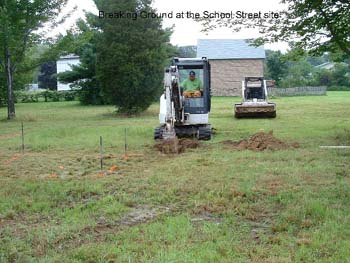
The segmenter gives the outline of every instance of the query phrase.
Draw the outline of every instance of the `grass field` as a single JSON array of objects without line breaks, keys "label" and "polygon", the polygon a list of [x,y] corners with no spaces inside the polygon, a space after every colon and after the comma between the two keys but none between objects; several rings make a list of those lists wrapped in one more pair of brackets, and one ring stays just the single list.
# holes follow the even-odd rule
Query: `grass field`
[{"label": "grass field", "polygon": [[[17,121],[6,122],[6,109],[0,108],[0,166],[0,262],[350,262],[350,150],[320,150],[319,145],[350,145],[350,92],[329,92],[328,96],[280,98],[274,100],[278,105],[277,119],[237,120],[233,118],[233,104],[239,98],[213,98],[211,122],[218,132],[213,139],[198,149],[193,149],[179,155],[162,155],[153,149],[153,130],[158,121],[158,104],[154,105],[140,116],[129,118],[117,116],[111,106],[85,107],[73,102],[17,104]],[[287,142],[298,142],[301,148],[267,152],[235,151],[224,146],[221,141],[242,139],[261,130],[273,131],[275,136]],[[104,137],[105,173],[99,171],[99,135]],[[25,154],[20,153],[20,128],[23,120],[25,131]],[[124,131],[127,127],[128,158],[124,158]]]}]

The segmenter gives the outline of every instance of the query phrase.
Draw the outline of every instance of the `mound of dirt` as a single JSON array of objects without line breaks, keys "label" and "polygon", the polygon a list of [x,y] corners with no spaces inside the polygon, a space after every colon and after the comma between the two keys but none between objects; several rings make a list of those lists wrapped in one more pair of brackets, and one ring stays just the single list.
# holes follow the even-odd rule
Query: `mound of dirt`
[{"label": "mound of dirt", "polygon": [[263,132],[260,132],[253,135],[246,139],[239,141],[234,141],[230,140],[224,141],[222,143],[231,147],[237,150],[247,150],[258,151],[271,150],[273,151],[278,150],[282,150],[290,148],[298,148],[300,144],[294,143],[286,143],[273,136],[273,131],[271,131],[267,133]]},{"label": "mound of dirt", "polygon": [[182,153],[186,151],[186,149],[192,149],[197,148],[201,145],[200,144],[198,140],[188,139],[182,139],[174,138],[176,139],[159,140],[154,146],[154,148],[158,150],[160,152],[166,154],[178,154]]}]

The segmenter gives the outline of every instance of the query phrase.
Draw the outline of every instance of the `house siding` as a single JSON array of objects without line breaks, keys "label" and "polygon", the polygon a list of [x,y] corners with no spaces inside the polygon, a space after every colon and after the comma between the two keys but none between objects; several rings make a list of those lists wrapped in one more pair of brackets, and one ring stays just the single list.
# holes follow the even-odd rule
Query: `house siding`
[{"label": "house siding", "polygon": [[226,59],[224,60],[210,60],[211,68],[211,87],[213,96],[241,96],[241,84],[245,77],[260,77],[264,76],[264,59]]},{"label": "house siding", "polygon": [[[69,71],[73,68],[70,67],[73,65],[78,65],[80,62],[79,57],[73,57],[69,58],[63,58],[59,59],[56,63],[57,67],[57,74],[67,71]],[[65,84],[58,81],[57,84],[57,91],[64,91],[71,90],[70,85],[71,84]]]}]

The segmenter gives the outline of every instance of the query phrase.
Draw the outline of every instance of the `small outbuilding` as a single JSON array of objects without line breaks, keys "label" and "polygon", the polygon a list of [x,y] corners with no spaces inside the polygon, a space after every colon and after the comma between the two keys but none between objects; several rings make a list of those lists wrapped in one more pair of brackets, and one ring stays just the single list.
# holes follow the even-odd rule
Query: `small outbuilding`
[{"label": "small outbuilding", "polygon": [[324,69],[330,70],[334,68],[335,64],[336,63],[330,62],[326,62],[324,63],[323,63],[319,65],[315,66],[315,68]]},{"label": "small outbuilding", "polygon": [[197,57],[206,57],[209,59],[211,66],[211,83],[212,95],[217,96],[241,96],[241,84],[245,77],[259,77],[264,76],[264,70],[265,50],[263,46],[257,47],[251,46],[247,40],[237,39],[199,39],[197,46]]}]

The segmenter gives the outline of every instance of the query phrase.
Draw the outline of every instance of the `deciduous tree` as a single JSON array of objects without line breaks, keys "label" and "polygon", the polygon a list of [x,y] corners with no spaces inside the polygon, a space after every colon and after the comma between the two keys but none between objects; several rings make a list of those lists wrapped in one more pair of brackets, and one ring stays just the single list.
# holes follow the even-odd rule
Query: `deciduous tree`
[{"label": "deciduous tree", "polygon": [[178,57],[183,58],[195,58],[197,53],[197,46],[181,46],[177,48]]},{"label": "deciduous tree", "polygon": [[280,12],[280,17],[265,19],[261,18],[249,19],[234,19],[212,20],[206,19],[202,20],[204,26],[204,30],[209,30],[218,27],[228,27],[235,31],[239,31],[243,28],[259,28],[260,32],[262,36],[255,40],[255,44],[260,45],[267,42],[274,42],[283,41],[288,42],[293,41],[296,48],[308,51],[315,54],[322,54],[326,51],[334,52],[341,52],[343,56],[349,57],[350,51],[350,1],[346,0],[282,0],[281,4],[286,7]]},{"label": "deciduous tree", "polygon": [[[6,76],[7,88],[8,119],[15,119],[14,89],[14,77],[16,72],[21,66],[24,60],[27,49],[37,43],[40,38],[38,31],[44,24],[55,19],[58,15],[62,7],[66,4],[67,0],[34,0],[30,1],[24,0],[4,0],[0,2],[0,56],[1,72]],[[50,24],[54,26],[56,22]]]},{"label": "deciduous tree", "polygon": [[265,62],[266,64],[266,68],[265,77],[268,78],[272,79],[276,81],[276,85],[279,86],[282,79],[287,73],[288,66],[286,61],[283,57],[282,53],[279,51],[266,50],[266,58]]}]

